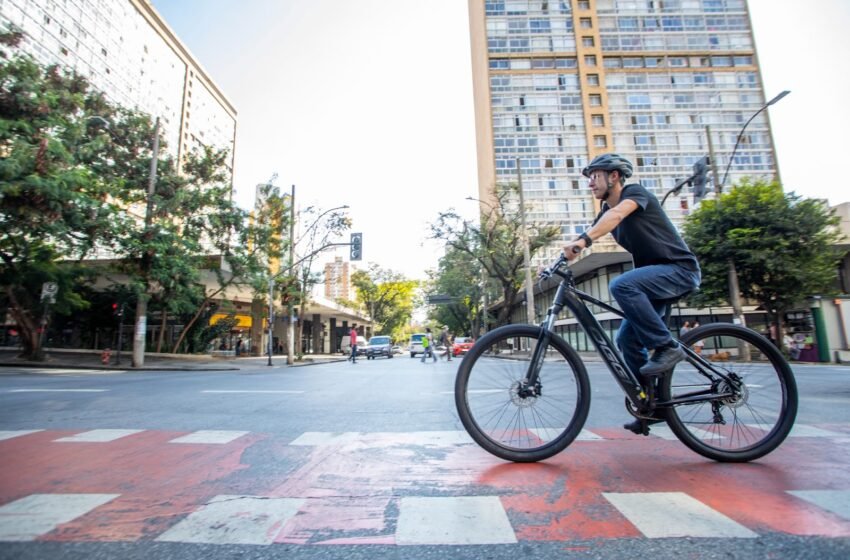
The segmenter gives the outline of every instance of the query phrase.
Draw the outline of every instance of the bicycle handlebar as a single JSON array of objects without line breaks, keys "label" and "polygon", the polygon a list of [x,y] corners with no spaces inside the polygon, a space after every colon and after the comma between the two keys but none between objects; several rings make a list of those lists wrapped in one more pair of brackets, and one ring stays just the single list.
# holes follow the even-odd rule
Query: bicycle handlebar
[{"label": "bicycle handlebar", "polygon": [[[563,252],[562,252],[557,260],[551,264],[548,268],[541,270],[538,275],[538,280],[544,280],[550,278],[555,272],[557,270],[564,266],[568,262]],[[575,246],[573,250],[578,249],[579,253],[582,250]]]}]

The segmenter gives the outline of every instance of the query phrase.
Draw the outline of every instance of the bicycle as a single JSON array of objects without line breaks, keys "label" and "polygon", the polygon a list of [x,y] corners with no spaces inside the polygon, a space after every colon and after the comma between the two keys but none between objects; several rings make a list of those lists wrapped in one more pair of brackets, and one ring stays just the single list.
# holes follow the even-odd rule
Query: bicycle
[{"label": "bicycle", "polygon": [[[589,412],[591,395],[587,369],[575,349],[553,330],[555,320],[565,306],[570,309],[625,394],[626,411],[639,420],[642,434],[649,435],[649,424],[664,421],[679,440],[695,452],[720,462],[748,462],[772,452],[789,434],[796,416],[798,396],[793,372],[779,350],[763,336],[743,326],[727,323],[711,323],[690,330],[678,341],[688,357],[665,375],[645,378],[632,372],[586,304],[590,303],[623,318],[622,312],[578,289],[564,254],[539,276],[542,281],[554,275],[561,278],[552,304],[540,325],[513,324],[500,327],[482,336],[472,347],[458,369],[455,385],[455,402],[462,424],[475,442],[495,456],[514,462],[534,462],[547,459],[567,448],[581,432]],[[669,324],[670,309],[677,298],[663,302],[667,307],[665,321]]]}]

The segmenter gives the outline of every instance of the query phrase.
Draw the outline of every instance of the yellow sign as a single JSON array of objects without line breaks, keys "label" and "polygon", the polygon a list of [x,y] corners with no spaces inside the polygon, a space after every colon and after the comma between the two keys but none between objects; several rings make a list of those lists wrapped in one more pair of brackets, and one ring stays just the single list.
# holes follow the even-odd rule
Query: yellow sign
[{"label": "yellow sign", "polygon": [[[234,317],[237,321],[233,328],[250,328],[252,325],[252,317],[249,315],[236,314]],[[210,325],[216,324],[219,320],[227,318],[229,316],[227,314],[217,313],[212,316],[210,320]]]}]

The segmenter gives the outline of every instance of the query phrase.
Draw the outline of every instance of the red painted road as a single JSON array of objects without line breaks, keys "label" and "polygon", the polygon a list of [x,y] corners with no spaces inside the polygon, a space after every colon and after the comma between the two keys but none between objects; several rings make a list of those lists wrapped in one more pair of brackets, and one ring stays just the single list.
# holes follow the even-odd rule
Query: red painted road
[{"label": "red painted road", "polygon": [[563,541],[628,537],[645,538],[636,525],[604,497],[604,493],[683,493],[759,535],[776,532],[797,535],[850,536],[850,519],[792,495],[789,491],[849,491],[850,483],[850,425],[826,425],[817,427],[839,433],[841,437],[792,437],[770,456],[750,464],[720,464],[701,458],[676,441],[633,436],[620,430],[593,430],[603,441],[578,441],[553,459],[539,464],[509,464],[491,456],[473,444],[436,443],[418,434],[353,434],[316,446],[294,445],[271,434],[249,433],[225,444],[170,443],[185,432],[144,431],[104,443],[56,442],[81,431],[41,431],[0,441],[0,507],[35,494],[115,494],[119,496],[35,538],[45,541],[134,541],[155,539],[220,495],[299,499],[298,513],[273,527],[272,542],[307,544],[397,543],[400,501],[407,497],[498,496],[518,541]]}]

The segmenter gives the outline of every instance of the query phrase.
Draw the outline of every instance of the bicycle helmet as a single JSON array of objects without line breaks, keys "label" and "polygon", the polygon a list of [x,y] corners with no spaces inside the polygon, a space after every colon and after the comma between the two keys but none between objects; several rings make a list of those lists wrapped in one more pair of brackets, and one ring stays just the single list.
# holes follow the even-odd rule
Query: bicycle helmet
[{"label": "bicycle helmet", "polygon": [[609,172],[617,170],[624,179],[629,178],[633,173],[633,165],[629,160],[617,154],[611,153],[598,156],[593,159],[590,164],[583,169],[582,173],[585,177],[589,177],[592,172],[598,170]]}]

